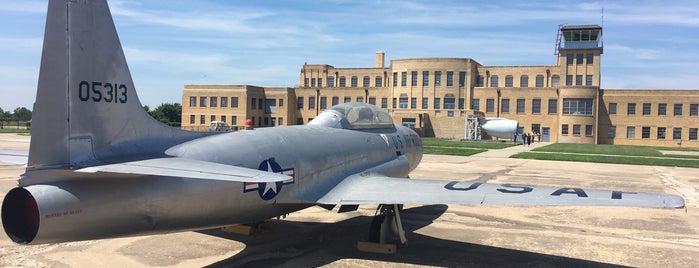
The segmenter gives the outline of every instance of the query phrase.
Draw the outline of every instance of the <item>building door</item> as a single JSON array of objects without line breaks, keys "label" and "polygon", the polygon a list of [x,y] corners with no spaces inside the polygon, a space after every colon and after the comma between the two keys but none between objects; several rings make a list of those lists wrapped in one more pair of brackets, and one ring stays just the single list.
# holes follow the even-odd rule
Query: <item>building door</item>
[{"label": "building door", "polygon": [[542,130],[542,142],[549,142],[550,140],[550,128],[548,127],[543,127]]}]

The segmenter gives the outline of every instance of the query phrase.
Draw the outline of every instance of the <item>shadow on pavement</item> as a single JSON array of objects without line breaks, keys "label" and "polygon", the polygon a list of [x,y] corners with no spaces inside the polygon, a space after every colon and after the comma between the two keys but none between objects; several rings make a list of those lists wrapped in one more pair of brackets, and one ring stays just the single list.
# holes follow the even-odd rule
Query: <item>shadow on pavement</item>
[{"label": "shadow on pavement", "polygon": [[401,216],[409,243],[407,247],[399,247],[396,254],[384,254],[361,252],[356,249],[356,242],[367,238],[372,217],[361,216],[335,223],[300,222],[277,220],[273,221],[273,230],[259,235],[247,236],[221,232],[217,229],[202,231],[201,233],[242,242],[247,246],[243,251],[227,259],[212,264],[207,267],[271,266],[316,267],[329,264],[342,259],[355,259],[370,260],[401,264],[408,264],[453,267],[457,266],[542,267],[621,267],[616,265],[538,253],[461,242],[436,238],[413,232],[430,224],[447,210],[447,205],[431,205],[407,209],[402,212]]}]

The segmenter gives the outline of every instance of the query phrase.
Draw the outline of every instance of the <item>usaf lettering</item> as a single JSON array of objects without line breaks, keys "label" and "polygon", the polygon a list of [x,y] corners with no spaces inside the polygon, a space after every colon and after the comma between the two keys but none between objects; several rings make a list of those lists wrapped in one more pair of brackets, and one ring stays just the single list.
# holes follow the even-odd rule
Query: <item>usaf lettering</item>
[{"label": "usaf lettering", "polygon": [[[503,184],[496,190],[502,193],[511,194],[520,194],[527,193],[533,191],[533,187],[527,186],[516,185],[508,184]],[[588,196],[584,190],[580,188],[561,188],[554,191],[549,195],[554,196],[560,196],[564,194],[572,194],[582,198],[587,198]],[[447,183],[444,187],[445,189],[459,191],[469,191],[474,190],[480,187],[483,183],[472,183],[467,187],[460,187],[456,185],[462,182],[455,181]],[[622,194],[638,194],[635,192],[611,191],[611,199],[622,199]]]}]

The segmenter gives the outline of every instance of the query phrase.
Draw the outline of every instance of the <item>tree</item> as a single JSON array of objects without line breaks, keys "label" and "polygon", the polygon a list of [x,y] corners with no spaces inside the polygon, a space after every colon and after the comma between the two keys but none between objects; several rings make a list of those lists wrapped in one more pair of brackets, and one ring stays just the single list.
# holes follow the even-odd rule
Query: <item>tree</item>
[{"label": "tree", "polygon": [[29,121],[32,117],[32,112],[28,109],[24,107],[19,107],[21,108],[16,108],[13,113],[15,119],[19,121]]},{"label": "tree", "polygon": [[181,124],[181,120],[182,108],[181,104],[177,103],[164,103],[152,110],[153,111],[148,111],[149,108],[146,106],[144,107],[149,113],[153,118],[170,126],[179,127]]}]

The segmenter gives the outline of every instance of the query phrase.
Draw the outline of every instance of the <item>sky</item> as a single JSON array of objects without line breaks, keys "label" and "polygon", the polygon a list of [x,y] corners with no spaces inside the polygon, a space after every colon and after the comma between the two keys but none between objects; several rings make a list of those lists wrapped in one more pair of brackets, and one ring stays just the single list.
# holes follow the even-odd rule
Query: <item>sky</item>
[{"label": "sky", "polygon": [[[555,65],[554,47],[558,25],[597,24],[603,26],[604,53],[601,60],[602,76],[601,87],[607,89],[699,89],[699,1],[525,1],[517,0],[495,1],[455,1],[343,0],[235,1],[213,0],[188,1],[166,0],[114,0],[109,3],[141,103],[154,107],[166,102],[179,102],[185,84],[246,84],[269,87],[293,87],[298,85],[300,70],[304,64],[328,64],[339,68],[374,67],[376,51],[385,51],[387,66],[391,59],[430,57],[472,58],[484,66],[500,66]],[[11,111],[18,107],[32,108],[35,97],[47,5],[47,1],[24,0],[20,1],[0,0],[0,108]]]}]

